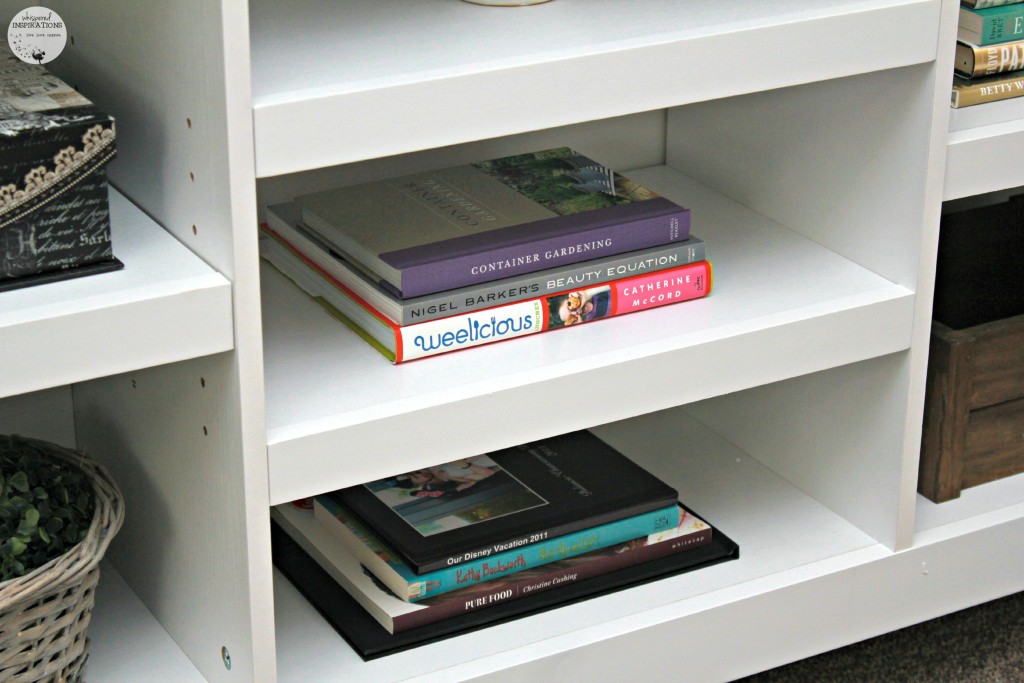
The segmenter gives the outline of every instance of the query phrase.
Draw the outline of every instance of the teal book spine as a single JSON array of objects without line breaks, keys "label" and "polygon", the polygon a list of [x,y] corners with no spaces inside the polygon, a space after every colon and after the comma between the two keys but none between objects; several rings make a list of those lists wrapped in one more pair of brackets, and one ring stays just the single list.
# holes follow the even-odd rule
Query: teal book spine
[{"label": "teal book spine", "polygon": [[637,538],[645,537],[675,527],[679,521],[679,507],[674,505],[592,528],[421,575],[417,575],[397,554],[380,541],[345,508],[329,495],[320,495],[313,500],[318,520],[334,533],[376,577],[402,599],[413,602],[490,580],[506,576],[525,569],[572,557]]},{"label": "teal book spine", "polygon": [[1015,4],[979,9],[961,7],[959,24],[958,39],[980,46],[985,46],[1024,38],[1024,4]]}]

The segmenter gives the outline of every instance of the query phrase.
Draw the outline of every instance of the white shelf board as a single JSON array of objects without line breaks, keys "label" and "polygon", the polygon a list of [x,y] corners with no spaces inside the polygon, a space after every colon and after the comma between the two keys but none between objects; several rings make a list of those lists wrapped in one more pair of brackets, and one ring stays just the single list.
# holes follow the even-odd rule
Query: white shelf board
[{"label": "white shelf board", "polygon": [[453,682],[498,669],[519,660],[539,656],[538,644],[561,641],[556,647],[576,646],[667,620],[677,619],[764,591],[847,562],[851,556],[881,557],[887,553],[870,538],[694,420],[675,411],[605,426],[595,432],[679,490],[681,500],[740,545],[740,559],[558,609],[556,619],[546,612],[365,663],[284,577],[275,576],[279,678],[283,681],[320,680],[384,682],[419,677]]},{"label": "white shelf board", "polygon": [[[664,166],[629,172],[631,176],[693,210],[694,234],[706,240],[716,280],[709,298],[393,366],[268,265],[264,265],[263,294],[266,396],[271,505],[457,457],[619,419],[899,351],[910,346],[914,294]],[[475,426],[464,422],[472,414]]]},{"label": "white shelf board", "polygon": [[[389,3],[361,0],[342,2],[251,0],[252,82],[257,176],[264,177],[429,148],[925,62],[936,58],[935,30],[906,31],[906,26],[938,26],[940,3],[936,0],[818,0],[810,4],[787,0],[736,0],[726,3],[637,0],[626,10],[615,0],[562,0],[528,8],[488,8],[455,1],[407,0],[397,12]],[[864,49],[865,45],[886,45],[886,49]]]},{"label": "white shelf board", "polygon": [[1024,186],[1024,164],[1020,163],[1024,155],[1024,97],[951,110],[950,132],[948,140],[943,199],[950,200],[1006,189]]},{"label": "white shelf board", "polygon": [[150,683],[206,683],[205,679],[109,563],[101,563],[100,581],[96,593],[96,601],[88,633],[92,645],[86,671],[86,680],[101,683],[136,683],[141,680]]},{"label": "white shelf board", "polygon": [[1006,520],[1024,518],[1024,473],[962,490],[959,498],[939,503],[935,503],[922,496],[917,496],[915,519],[915,544],[925,540],[948,537],[968,531],[993,526]]},{"label": "white shelf board", "polygon": [[117,191],[111,189],[110,202],[113,253],[124,265],[124,269],[0,293],[0,398],[232,349],[233,341],[230,283],[159,226]]}]

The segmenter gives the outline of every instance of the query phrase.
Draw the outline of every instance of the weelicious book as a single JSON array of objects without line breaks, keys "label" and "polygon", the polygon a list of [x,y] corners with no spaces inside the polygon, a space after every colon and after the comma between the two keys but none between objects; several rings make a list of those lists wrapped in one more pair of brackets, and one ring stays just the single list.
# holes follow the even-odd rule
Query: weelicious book
[{"label": "weelicious book", "polygon": [[315,519],[400,599],[412,602],[512,576],[522,571],[591,552],[606,547],[674,528],[678,522],[679,508],[675,505],[562,536],[495,553],[468,559],[456,565],[418,574],[399,556],[368,529],[365,524],[330,495],[314,497]]},{"label": "weelicious book", "polygon": [[712,527],[680,506],[678,523],[673,527],[657,533],[619,543],[570,558],[553,562],[416,602],[400,599],[367,569],[353,553],[349,552],[315,520],[312,511],[303,505],[289,503],[272,508],[272,517],[311,557],[341,585],[390,633],[401,632],[545,591],[555,589],[596,576],[668,555],[699,547],[711,542]]},{"label": "weelicious book", "polygon": [[466,287],[408,299],[399,298],[338,251],[333,249],[301,224],[299,207],[293,202],[267,207],[267,231],[293,250],[300,253],[397,325],[403,326],[560,292],[571,287],[592,287],[619,278],[646,273],[707,259],[705,241],[692,235],[687,240],[590,260]]},{"label": "weelicious book", "polygon": [[710,293],[713,283],[711,263],[703,261],[652,272],[648,274],[614,280],[594,287],[576,288],[512,303],[405,326],[398,325],[312,261],[286,243],[270,236],[260,240],[260,255],[392,363],[399,363],[529,335],[563,328],[704,297]]},{"label": "weelicious book", "polygon": [[689,238],[690,211],[592,160],[566,147],[507,157],[298,196],[303,223],[329,244],[377,276],[402,299],[419,296]]},{"label": "weelicious book", "polygon": [[331,495],[350,510],[419,575],[502,553],[638,515],[676,506],[676,490],[588,431],[582,430],[388,477],[335,491]]}]

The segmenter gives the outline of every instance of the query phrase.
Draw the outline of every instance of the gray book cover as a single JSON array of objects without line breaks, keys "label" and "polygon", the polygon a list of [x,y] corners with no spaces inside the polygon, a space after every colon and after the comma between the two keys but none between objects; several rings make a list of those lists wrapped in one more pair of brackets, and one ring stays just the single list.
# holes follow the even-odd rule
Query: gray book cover
[{"label": "gray book cover", "polygon": [[323,240],[371,272],[402,299],[414,297],[689,238],[689,211],[590,159],[567,148],[557,148],[298,196],[303,222]]}]

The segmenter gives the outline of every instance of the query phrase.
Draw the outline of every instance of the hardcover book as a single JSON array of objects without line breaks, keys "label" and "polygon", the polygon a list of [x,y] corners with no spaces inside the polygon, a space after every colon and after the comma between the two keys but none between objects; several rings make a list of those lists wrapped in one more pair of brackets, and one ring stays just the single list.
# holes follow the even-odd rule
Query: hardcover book
[{"label": "hardcover book", "polygon": [[400,599],[413,602],[512,577],[525,570],[671,529],[677,524],[679,511],[677,506],[656,510],[570,534],[464,560],[456,565],[418,574],[347,509],[330,496],[317,496],[314,500],[315,517],[322,527],[332,533],[334,537]]},{"label": "hardcover book", "polygon": [[1024,4],[1012,4],[981,9],[976,9],[961,6],[959,17],[957,39],[977,46],[984,46],[1024,38]]},{"label": "hardcover book", "polygon": [[334,537],[321,528],[310,511],[297,504],[283,504],[272,509],[272,516],[285,532],[349,593],[390,633],[405,631],[514,600],[661,557],[699,547],[711,542],[712,528],[680,505],[677,525],[661,532],[615,544],[574,557],[525,570],[413,603],[401,599],[390,590],[352,553],[343,548]]},{"label": "hardcover book", "polygon": [[400,363],[496,342],[596,321],[634,312],[704,297],[710,293],[713,283],[711,263],[705,261],[654,271],[648,274],[614,280],[595,287],[577,288],[557,293],[406,326],[397,325],[326,271],[282,241],[267,236],[260,243],[261,256],[392,363]]},{"label": "hardcover book", "polygon": [[341,489],[329,494],[349,509],[418,574],[452,566],[639,515],[677,505],[677,491],[588,431],[577,431]]},{"label": "hardcover book", "polygon": [[569,148],[558,148],[303,195],[296,199],[302,210],[302,221],[324,241],[375,275],[401,298],[420,296],[689,238],[691,212]]},{"label": "hardcover book", "polygon": [[484,609],[474,610],[391,635],[350,594],[286,533],[275,523],[271,523],[272,557],[275,566],[365,661],[424,645],[480,628],[536,614],[548,610],[683,573],[707,568],[739,557],[739,546],[716,528],[709,543],[581,580],[566,583],[555,590],[538,591],[514,600],[498,602]]},{"label": "hardcover book", "polygon": [[954,75],[951,97],[951,107],[960,108],[996,101],[1019,97],[1024,95],[1024,72],[1014,72],[981,78],[965,79]]},{"label": "hardcover book", "polygon": [[595,286],[619,278],[651,272],[707,259],[704,241],[692,235],[687,240],[520,275],[471,286],[403,300],[379,284],[376,280],[301,225],[299,207],[292,202],[268,207],[266,231],[291,250],[301,254],[335,280],[397,325],[404,326],[560,292],[570,287]]},{"label": "hardcover book", "polygon": [[0,40],[0,287],[5,288],[35,284],[120,268],[123,264],[114,257],[111,245],[106,165],[115,155],[114,121],[83,96],[39,65],[25,63],[14,56],[6,42]]},{"label": "hardcover book", "polygon": [[965,78],[974,78],[990,76],[1007,72],[1012,72],[1024,69],[1024,40],[1019,40],[983,47],[961,42],[957,43],[955,51],[954,68],[956,74]]}]

